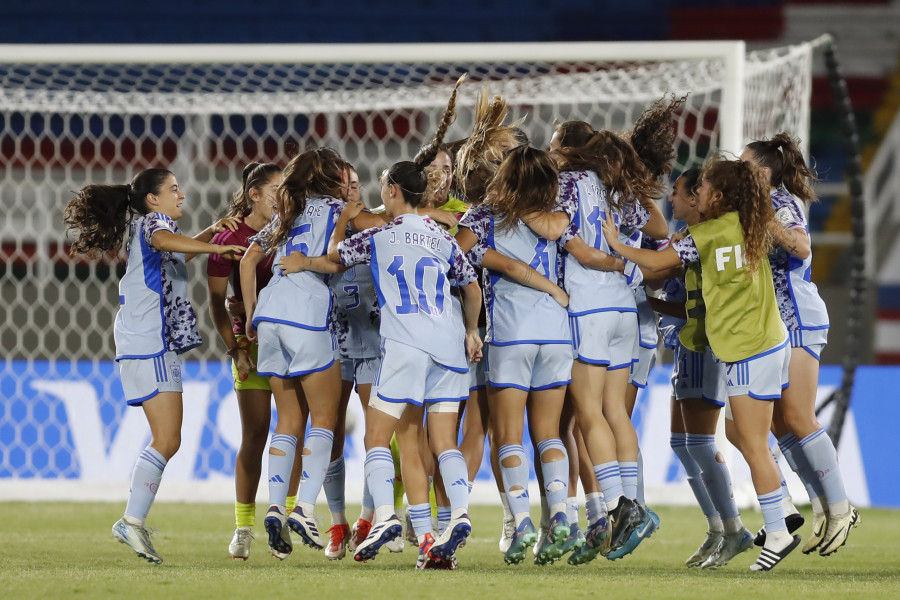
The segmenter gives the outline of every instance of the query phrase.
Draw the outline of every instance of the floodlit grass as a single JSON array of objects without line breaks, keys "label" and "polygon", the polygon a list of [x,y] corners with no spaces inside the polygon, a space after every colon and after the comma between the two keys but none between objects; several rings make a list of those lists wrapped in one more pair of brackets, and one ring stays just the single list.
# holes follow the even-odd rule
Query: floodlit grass
[{"label": "floodlit grass", "polygon": [[[541,568],[529,563],[508,568],[497,549],[500,507],[472,507],[473,536],[459,554],[459,570],[415,572],[416,548],[392,555],[385,551],[368,564],[355,564],[351,557],[333,562],[305,547],[298,547],[284,563],[270,557],[261,524],[263,507],[258,507],[258,535],[250,561],[233,561],[226,550],[233,531],[233,507],[229,505],[188,505],[160,503],[154,507],[149,524],[158,528],[153,542],[166,561],[160,566],[151,565],[111,538],[110,527],[121,514],[123,504],[69,503],[61,499],[51,503],[0,503],[0,597],[7,599],[104,598],[176,599],[229,598],[299,598],[365,600],[410,598],[489,599],[597,598],[653,600],[667,598],[734,599],[861,598],[900,598],[900,512],[864,509],[861,526],[853,531],[847,545],[832,557],[804,556],[798,549],[771,573],[755,574],[747,570],[758,552],[749,551],[715,573],[684,568],[684,561],[702,541],[706,525],[699,509],[655,507],[662,520],[662,529],[624,560],[610,562],[601,557],[587,566],[573,567],[563,563]],[[759,514],[746,514],[747,525],[754,530],[760,523]],[[809,520],[800,533],[808,534]]]}]

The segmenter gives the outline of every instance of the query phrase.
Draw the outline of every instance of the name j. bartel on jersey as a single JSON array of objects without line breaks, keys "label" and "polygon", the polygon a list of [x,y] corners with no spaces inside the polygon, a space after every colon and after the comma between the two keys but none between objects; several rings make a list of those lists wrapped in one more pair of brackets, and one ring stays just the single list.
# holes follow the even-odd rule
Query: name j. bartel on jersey
[{"label": "name j. bartel on jersey", "polygon": [[403,244],[419,246],[431,249],[437,251],[441,251],[441,238],[425,234],[414,232],[403,232],[399,238],[396,231],[391,231],[390,244]]}]

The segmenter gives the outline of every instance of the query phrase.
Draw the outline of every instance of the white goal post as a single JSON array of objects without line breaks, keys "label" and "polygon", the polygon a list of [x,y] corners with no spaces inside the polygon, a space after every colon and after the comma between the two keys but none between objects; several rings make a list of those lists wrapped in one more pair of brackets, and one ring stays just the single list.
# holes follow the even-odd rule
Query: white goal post
[{"label": "white goal post", "polygon": [[[284,164],[298,151],[320,145],[330,145],[356,166],[371,199],[375,197],[377,174],[396,160],[411,156],[433,134],[454,82],[465,71],[470,78],[460,89],[457,120],[446,139],[464,138],[472,124],[471,107],[484,84],[508,101],[511,121],[525,117],[523,127],[535,146],[547,147],[555,120],[583,119],[599,129],[628,130],[647,105],[667,94],[691,94],[677,117],[677,171],[700,164],[713,151],[739,152],[745,142],[785,130],[808,142],[813,42],[748,53],[742,42],[664,42],[477,44],[231,45],[0,45],[0,204],[6,217],[0,223],[0,341],[6,352],[0,367],[0,495],[30,498],[37,484],[67,481],[104,496],[109,488],[127,492],[127,485],[108,486],[108,482],[127,482],[135,456],[145,443],[146,429],[124,408],[114,362],[112,325],[117,306],[116,284],[124,266],[120,255],[92,261],[68,258],[61,213],[72,192],[89,183],[124,183],[143,167],[162,166],[175,172],[188,197],[181,229],[192,234],[223,212],[247,162],[263,160]],[[208,314],[204,261],[191,262],[191,297],[207,344],[186,356],[186,400],[193,428],[166,477],[190,485],[212,483],[228,492],[239,435],[229,370]],[[348,482],[360,479],[361,460],[348,455]],[[659,457],[668,456],[667,440],[659,440]],[[649,487],[673,482],[649,481]]]}]

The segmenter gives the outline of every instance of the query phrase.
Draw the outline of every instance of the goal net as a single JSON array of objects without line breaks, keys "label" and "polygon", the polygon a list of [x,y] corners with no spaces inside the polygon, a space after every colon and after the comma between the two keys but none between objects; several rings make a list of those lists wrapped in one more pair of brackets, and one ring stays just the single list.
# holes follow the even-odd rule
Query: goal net
[{"label": "goal net", "polygon": [[[182,231],[192,234],[222,215],[248,161],[285,163],[300,150],[322,145],[335,148],[359,170],[365,199],[377,204],[379,172],[394,161],[412,156],[435,130],[453,83],[464,72],[470,77],[460,90],[458,117],[446,139],[464,138],[472,124],[471,107],[483,85],[508,100],[511,120],[521,119],[534,147],[547,147],[555,121],[583,119],[598,129],[627,130],[650,103],[668,93],[691,94],[678,115],[677,171],[700,164],[715,149],[739,152],[745,140],[788,130],[805,141],[808,137],[812,46],[807,44],[745,54],[743,42],[540,44],[397,46],[0,46],[0,242],[0,343],[6,351],[0,372],[0,489],[13,490],[7,483],[127,481],[135,457],[148,438],[141,411],[125,410],[115,364],[112,328],[117,306],[117,283],[125,268],[123,255],[91,260],[69,258],[61,211],[73,193],[88,183],[125,183],[140,169],[158,165],[174,171],[187,196]],[[207,344],[185,356],[185,428],[182,448],[167,470],[166,480],[227,482],[233,475],[233,460],[240,436],[229,367],[208,315],[204,258],[190,263],[191,296]]]}]

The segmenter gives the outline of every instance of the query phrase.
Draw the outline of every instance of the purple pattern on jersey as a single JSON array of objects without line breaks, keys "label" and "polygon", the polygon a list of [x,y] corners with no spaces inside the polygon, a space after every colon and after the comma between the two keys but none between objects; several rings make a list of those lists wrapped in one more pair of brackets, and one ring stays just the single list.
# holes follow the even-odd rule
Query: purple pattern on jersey
[{"label": "purple pattern on jersey", "polygon": [[[779,246],[774,246],[768,257],[770,262],[777,301],[782,320],[789,330],[797,330],[799,326],[794,304],[792,300],[788,278],[790,256],[788,252]],[[784,188],[779,188],[772,191],[771,196],[776,220],[790,230],[797,229],[807,230],[804,216],[797,200]]]},{"label": "purple pattern on jersey", "polygon": [[170,351],[180,351],[201,345],[203,341],[197,329],[197,317],[188,298],[180,296],[175,292],[174,283],[167,275],[166,263],[184,262],[184,254],[158,250],[152,245],[151,240],[153,234],[159,231],[168,231],[175,234],[182,235],[175,221],[159,212],[143,217],[142,232],[146,244],[152,251],[161,253],[161,273],[165,320],[166,344],[166,349]]},{"label": "purple pattern on jersey", "polygon": [[579,228],[574,218],[577,213],[579,206],[577,187],[577,183],[583,179],[587,179],[587,173],[582,171],[564,171],[559,173],[558,206],[570,216],[571,223],[566,229],[558,242],[560,249],[564,247],[566,243],[578,235]]},{"label": "purple pattern on jersey", "polygon": [[690,233],[686,233],[684,238],[672,242],[671,246],[677,253],[682,262],[685,266],[700,260],[698,249]]},{"label": "purple pattern on jersey", "polygon": [[273,246],[273,235],[280,223],[280,219],[276,213],[270,220],[258,233],[248,238],[248,245],[255,243],[260,246],[264,253],[268,254]]},{"label": "purple pattern on jersey", "polygon": [[493,211],[489,204],[480,204],[467,211],[460,223],[460,227],[465,227],[471,230],[478,240],[478,241],[469,251],[466,256],[470,263],[477,266],[481,266],[481,263],[489,247],[485,242],[490,232]]}]

